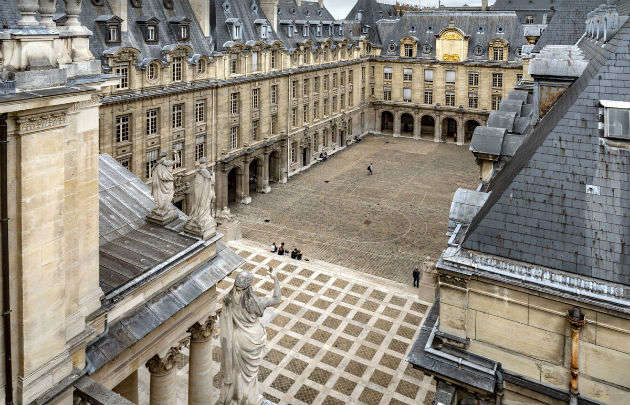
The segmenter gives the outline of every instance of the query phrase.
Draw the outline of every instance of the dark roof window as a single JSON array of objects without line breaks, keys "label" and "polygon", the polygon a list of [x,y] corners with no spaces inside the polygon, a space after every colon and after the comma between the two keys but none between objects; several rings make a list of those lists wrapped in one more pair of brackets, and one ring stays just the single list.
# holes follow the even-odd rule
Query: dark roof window
[{"label": "dark roof window", "polygon": [[150,43],[154,43],[158,41],[158,28],[159,20],[154,17],[150,18],[140,18],[136,21],[140,28],[142,32],[145,42]]},{"label": "dark roof window", "polygon": [[497,32],[500,33],[502,33],[504,31],[503,26],[499,25],[497,28]]},{"label": "dark roof window", "polygon": [[113,15],[104,15],[96,18],[96,22],[104,27],[106,42],[112,44],[121,42],[121,26],[122,20],[120,17]]},{"label": "dark roof window", "polygon": [[137,8],[142,8],[142,0],[130,0],[132,7]]},{"label": "dark roof window", "polygon": [[190,26],[191,20],[187,17],[175,17],[170,19],[169,18],[169,22],[176,31],[176,36],[179,41],[187,41],[190,37]]},{"label": "dark roof window", "polygon": [[222,5],[225,12],[230,12],[231,8],[230,4],[227,1],[222,4],[224,5]]},{"label": "dark roof window", "polygon": [[174,6],[173,1],[174,0],[163,0],[163,4],[166,9],[171,10],[172,10]]}]

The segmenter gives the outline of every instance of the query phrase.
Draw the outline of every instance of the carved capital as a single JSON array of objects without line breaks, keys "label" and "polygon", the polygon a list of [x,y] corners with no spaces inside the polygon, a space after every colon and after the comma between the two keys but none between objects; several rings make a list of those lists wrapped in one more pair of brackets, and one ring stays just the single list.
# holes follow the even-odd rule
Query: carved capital
[{"label": "carved capital", "polygon": [[206,321],[202,323],[198,322],[191,326],[188,330],[191,334],[191,342],[195,343],[202,342],[206,342],[211,339],[216,327],[217,323],[217,319],[218,315],[216,314],[208,317]]},{"label": "carved capital", "polygon": [[167,374],[171,372],[175,366],[176,358],[175,353],[174,354],[171,350],[165,357],[161,357],[156,354],[151,359],[147,361],[146,366],[149,370],[151,374]]}]

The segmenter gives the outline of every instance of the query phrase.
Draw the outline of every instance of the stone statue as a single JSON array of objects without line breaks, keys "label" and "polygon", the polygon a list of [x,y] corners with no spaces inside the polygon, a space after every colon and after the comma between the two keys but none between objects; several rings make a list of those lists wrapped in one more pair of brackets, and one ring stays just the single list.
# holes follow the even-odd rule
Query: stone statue
[{"label": "stone statue", "polygon": [[205,165],[207,162],[207,158],[202,158],[198,169],[195,174],[192,186],[191,203],[191,208],[188,221],[185,226],[184,230],[195,235],[208,239],[216,234],[216,224],[213,213],[215,176],[213,172],[209,172]]},{"label": "stone statue", "polygon": [[174,166],[175,162],[167,159],[167,152],[162,152],[159,160],[153,170],[152,177],[152,195],[155,203],[155,207],[149,215],[149,220],[163,225],[170,222],[175,219],[178,215],[176,208],[171,204],[175,193],[174,178],[171,168]]},{"label": "stone statue", "polygon": [[282,300],[280,285],[278,280],[270,266],[268,271],[275,284],[273,295],[269,297],[257,297],[252,287],[253,276],[250,272],[242,271],[237,275],[233,287],[224,299],[224,303],[219,322],[221,347],[223,352],[221,368],[223,376],[220,399],[216,405],[260,405],[263,401],[258,382],[258,370],[262,360],[266,353],[267,334],[260,320],[267,307],[276,305]]}]

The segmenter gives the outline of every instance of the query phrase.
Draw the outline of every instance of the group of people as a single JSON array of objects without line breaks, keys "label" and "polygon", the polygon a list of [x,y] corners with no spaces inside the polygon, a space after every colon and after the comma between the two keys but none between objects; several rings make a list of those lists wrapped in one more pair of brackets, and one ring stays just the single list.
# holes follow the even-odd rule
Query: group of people
[{"label": "group of people", "polygon": [[320,153],[319,157],[322,161],[326,161],[328,159],[328,155],[327,152],[324,151]]},{"label": "group of people", "polygon": [[290,255],[292,259],[301,260],[303,259],[303,255],[301,251],[296,247],[289,253],[287,249],[285,248],[285,244],[283,241],[278,248],[275,242],[273,242],[270,249],[272,253],[275,253],[282,256],[285,255],[290,254]]}]

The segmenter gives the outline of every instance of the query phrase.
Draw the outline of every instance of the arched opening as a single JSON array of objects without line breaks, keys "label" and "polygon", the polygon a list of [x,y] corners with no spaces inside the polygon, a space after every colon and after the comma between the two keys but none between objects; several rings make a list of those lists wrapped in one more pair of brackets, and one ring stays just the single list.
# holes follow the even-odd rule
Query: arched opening
[{"label": "arched opening", "polygon": [[344,130],[340,130],[339,137],[339,147],[343,147],[345,142],[345,132]]},{"label": "arched opening", "polygon": [[442,141],[451,142],[457,142],[457,120],[448,117],[443,119],[442,124]]},{"label": "arched opening", "polygon": [[421,138],[433,140],[435,137],[435,120],[432,116],[426,115],[421,117]]},{"label": "arched opening", "polygon": [[237,201],[238,193],[238,185],[240,174],[238,172],[238,168],[234,168],[229,171],[227,178],[228,192],[228,204],[231,204]]},{"label": "arched opening", "polygon": [[381,132],[388,134],[389,134],[393,133],[394,121],[394,117],[392,113],[388,111],[384,111],[382,112],[381,121]]},{"label": "arched opening", "polygon": [[474,133],[475,128],[479,126],[481,124],[475,120],[467,120],[465,124],[465,138],[464,142],[468,144],[471,140]]},{"label": "arched opening", "polygon": [[269,156],[268,164],[269,182],[277,183],[280,179],[280,157],[278,151],[273,151]]},{"label": "arched opening", "polygon": [[249,189],[250,195],[257,191],[258,187],[258,183],[261,179],[262,173],[262,166],[260,163],[259,159],[255,159],[250,162],[249,167]]},{"label": "arched opening", "polygon": [[308,144],[303,144],[302,147],[302,166],[304,167],[308,166],[308,165],[310,161],[310,145]]},{"label": "arched opening", "polygon": [[405,113],[401,115],[401,134],[405,136],[413,136],[414,130],[414,119],[412,115],[408,113]]}]

